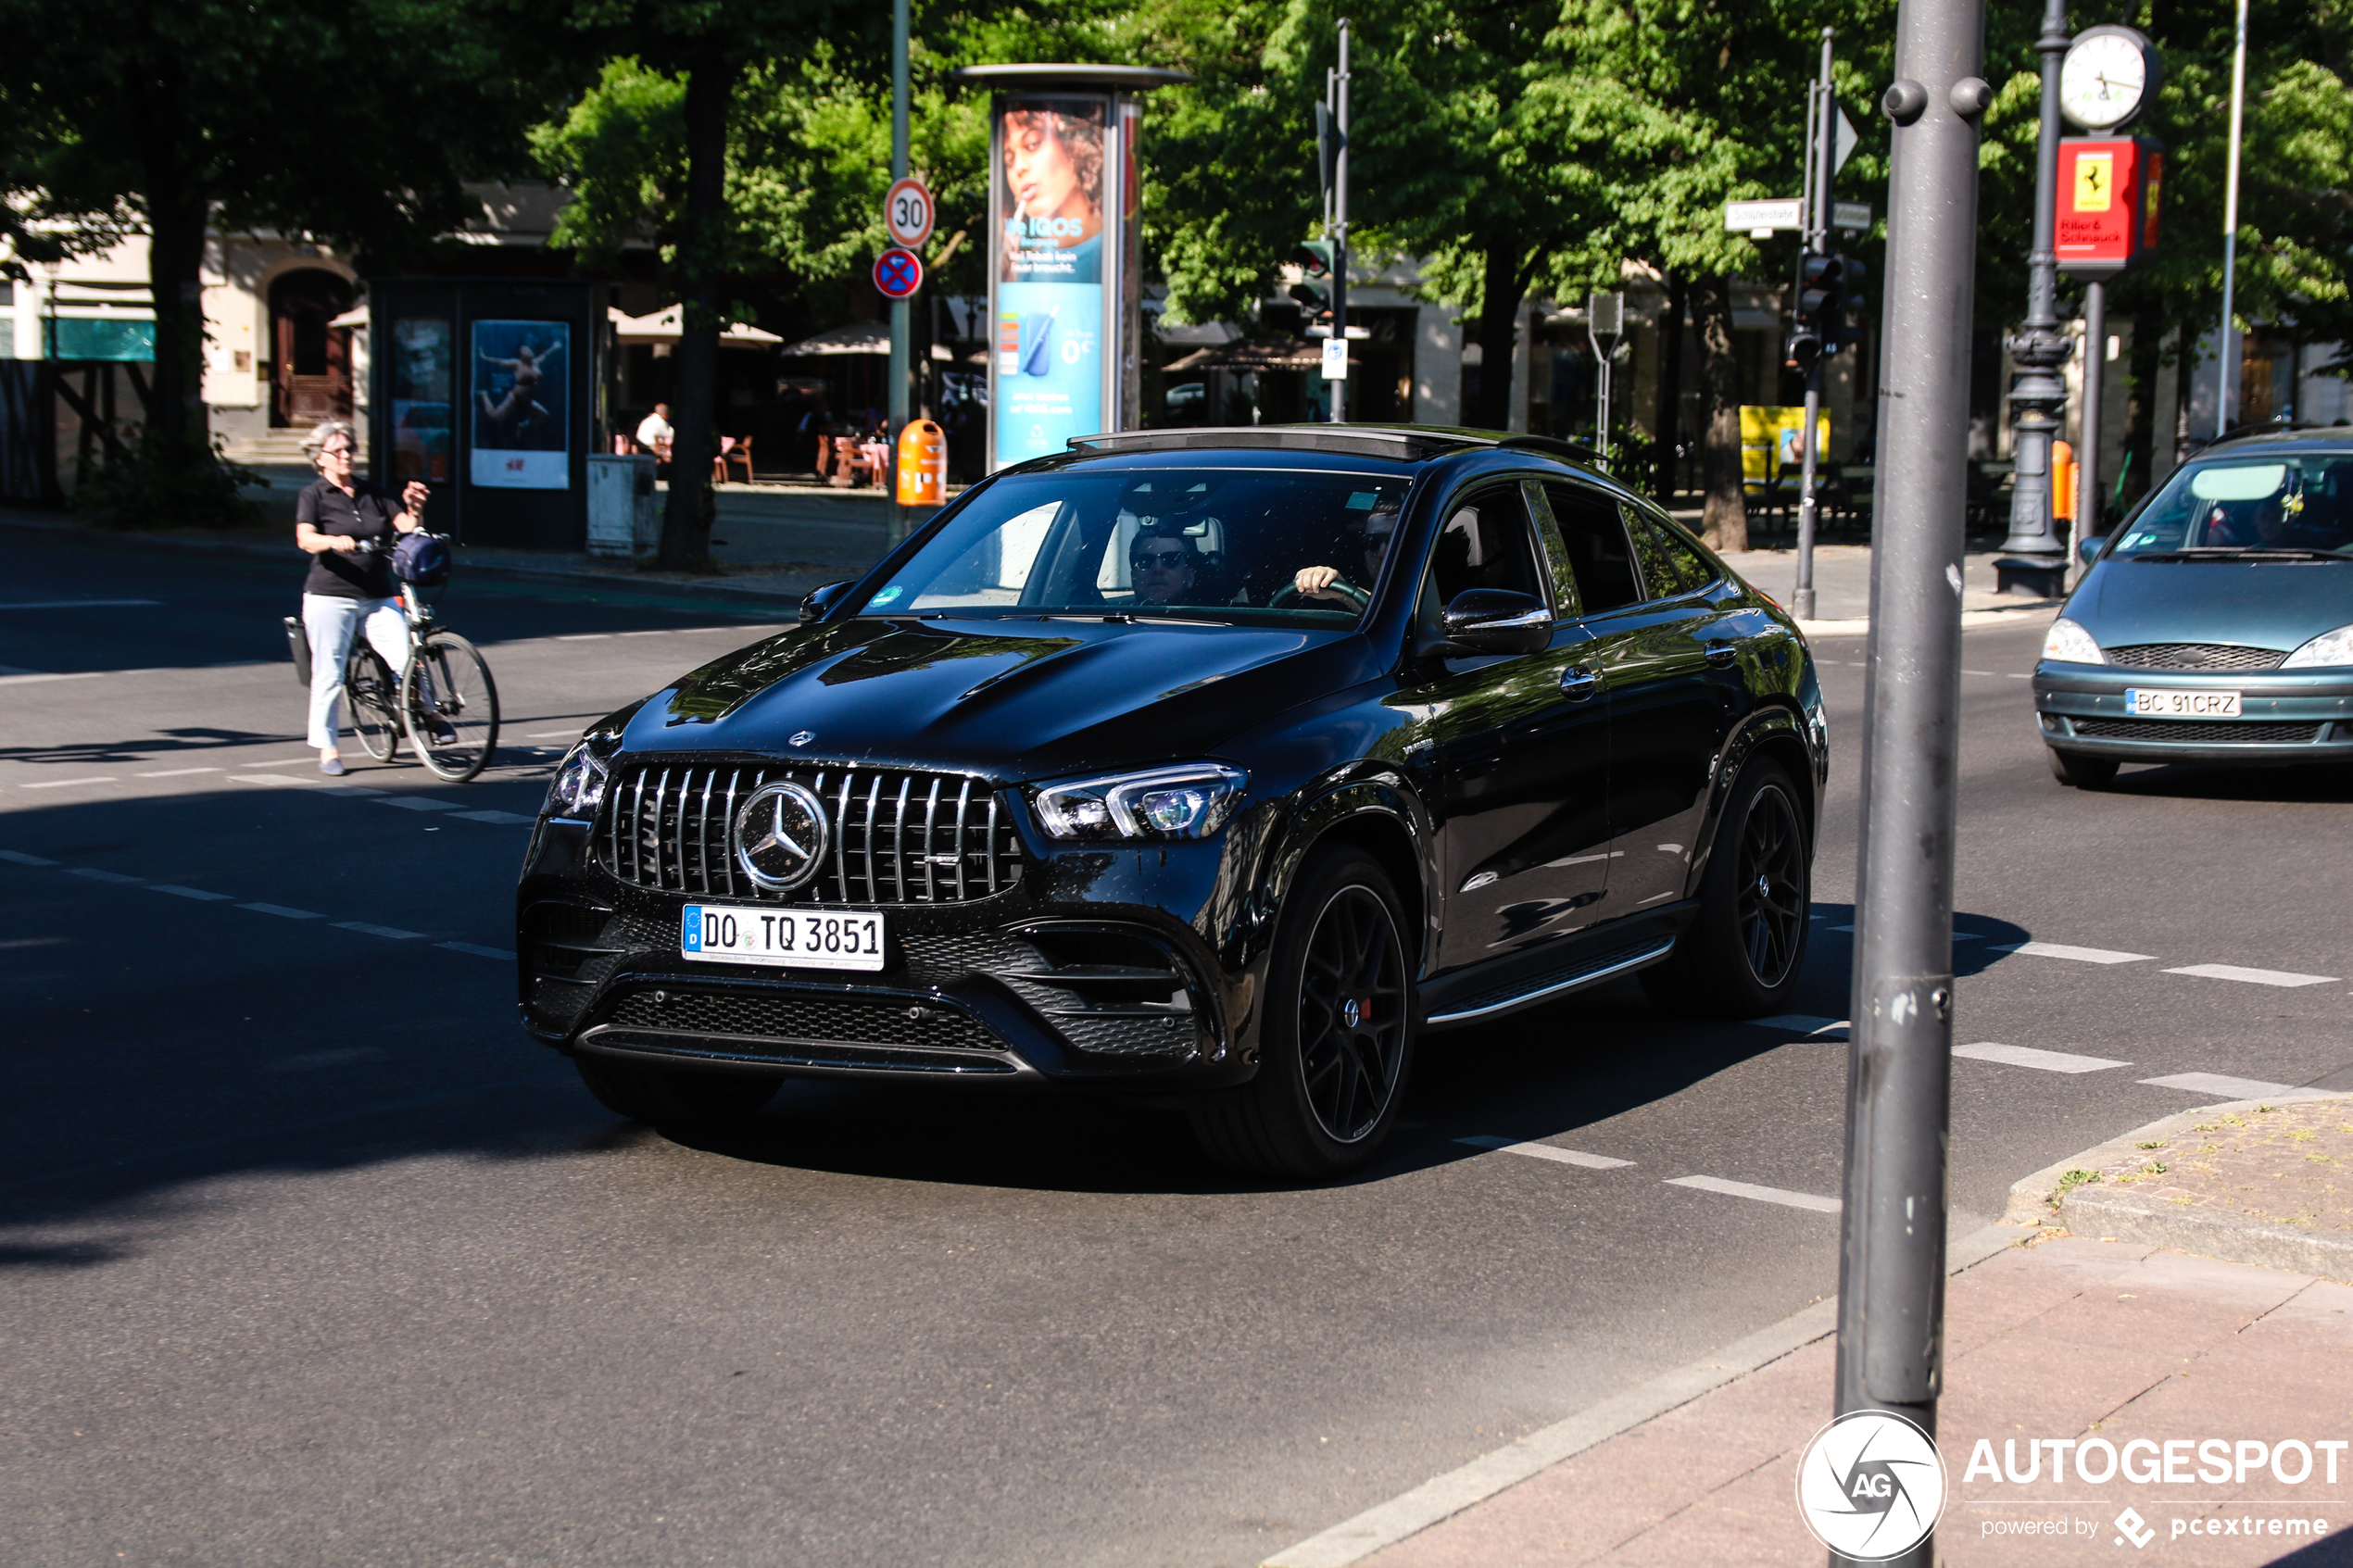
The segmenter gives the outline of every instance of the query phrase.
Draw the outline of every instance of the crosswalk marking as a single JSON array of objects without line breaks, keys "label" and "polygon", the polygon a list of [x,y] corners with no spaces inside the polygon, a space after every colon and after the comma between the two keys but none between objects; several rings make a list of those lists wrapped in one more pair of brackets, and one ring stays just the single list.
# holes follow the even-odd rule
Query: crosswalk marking
[{"label": "crosswalk marking", "polygon": [[2108,950],[2037,941],[1997,946],[1994,950],[2018,953],[2024,956],[2040,957],[2107,965],[2150,960],[2151,955]]},{"label": "crosswalk marking", "polygon": [[2206,1073],[2186,1073],[2140,1080],[2145,1085],[2171,1088],[2198,1094],[2221,1096],[2233,1099],[2259,1098],[2297,1093],[2292,1085]]}]

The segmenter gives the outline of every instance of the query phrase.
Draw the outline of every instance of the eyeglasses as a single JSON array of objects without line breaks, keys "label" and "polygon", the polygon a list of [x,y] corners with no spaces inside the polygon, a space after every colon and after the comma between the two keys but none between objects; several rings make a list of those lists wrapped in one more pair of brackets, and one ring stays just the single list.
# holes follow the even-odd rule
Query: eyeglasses
[{"label": "eyeglasses", "polygon": [[1135,570],[1175,570],[1189,561],[1192,552],[1182,550],[1133,553],[1130,558],[1131,567]]},{"label": "eyeglasses", "polygon": [[330,445],[321,448],[321,456],[349,457],[353,454],[354,448],[347,445]]}]

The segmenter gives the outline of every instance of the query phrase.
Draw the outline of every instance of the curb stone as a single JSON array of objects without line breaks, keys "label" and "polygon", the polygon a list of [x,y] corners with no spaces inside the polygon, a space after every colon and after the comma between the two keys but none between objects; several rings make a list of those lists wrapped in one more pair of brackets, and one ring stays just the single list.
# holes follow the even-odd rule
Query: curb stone
[{"label": "curb stone", "polygon": [[[1258,1568],[1345,1568],[1466,1510],[1553,1466],[1768,1365],[1837,1331],[1838,1298],[1832,1295],[1705,1358],[1607,1399],[1494,1450],[1265,1559]],[[1947,1243],[1946,1272],[1958,1273],[2026,1239],[2016,1225],[1998,1222]]]},{"label": "curb stone", "polygon": [[2003,1219],[2007,1225],[2055,1224],[2089,1236],[2167,1248],[2242,1263],[2342,1281],[2353,1281],[2353,1239],[2342,1240],[2216,1213],[2145,1203],[2134,1194],[2083,1182],[2062,1191],[2061,1179],[2070,1171],[2093,1171],[2104,1175],[2136,1165],[2147,1158],[2140,1143],[2168,1142],[2197,1124],[2221,1115],[2255,1111],[2259,1107],[2324,1100],[2353,1101],[2353,1093],[2292,1089],[2275,1096],[2207,1106],[2169,1116],[2047,1167],[2013,1185]]}]

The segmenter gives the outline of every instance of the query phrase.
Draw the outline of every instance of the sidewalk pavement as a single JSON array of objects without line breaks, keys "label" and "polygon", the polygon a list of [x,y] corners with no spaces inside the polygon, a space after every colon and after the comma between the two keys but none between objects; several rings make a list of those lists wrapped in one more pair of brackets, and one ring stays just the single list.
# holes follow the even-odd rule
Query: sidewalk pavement
[{"label": "sidewalk pavement", "polygon": [[[2096,1205],[2044,1212],[2057,1166],[2018,1183],[2007,1220],[1954,1242],[1946,1298],[1944,1386],[1937,1424],[1949,1491],[1936,1542],[1940,1562],[2012,1565],[2152,1557],[2184,1564],[2353,1565],[2353,1288],[2332,1279],[2171,1249],[2157,1239],[2128,1240],[2061,1227],[2099,1223]],[[1536,1433],[1269,1559],[1266,1568],[1635,1568],[1697,1563],[1820,1565],[1827,1554],[1804,1527],[1794,1497],[1799,1457],[1831,1412],[1837,1303],[1822,1301],[1717,1355]],[[2095,1171],[2153,1146],[2172,1161],[2173,1197],[2227,1195],[2279,1176],[2233,1154],[2282,1163],[2338,1144],[2296,1136],[2319,1126],[2353,1138],[2353,1100],[2338,1097],[2283,1111],[2242,1102],[2172,1117],[2064,1163]],[[2058,1448],[2102,1439],[2129,1461],[2101,1481],[2057,1472]],[[2211,1251],[2234,1249],[2215,1229],[2216,1200],[2176,1207],[2203,1225],[2171,1236]],[[2176,1482],[2129,1480],[2133,1467],[2160,1456],[2177,1462]],[[2350,1274],[2344,1249],[2306,1253]],[[2240,1255],[2273,1245],[2254,1228]]]},{"label": "sidewalk pavement", "polygon": [[[1868,633],[1871,547],[1867,545],[1818,545],[1815,551],[1816,617],[1800,623],[1808,637],[1858,635]],[[1962,607],[1964,629],[2052,620],[2060,600],[2029,599],[1995,593],[1993,562],[2003,551],[1970,551],[1964,558]],[[1786,608],[1793,608],[1797,558],[1793,546],[1730,553],[1722,558],[1745,580]]]}]

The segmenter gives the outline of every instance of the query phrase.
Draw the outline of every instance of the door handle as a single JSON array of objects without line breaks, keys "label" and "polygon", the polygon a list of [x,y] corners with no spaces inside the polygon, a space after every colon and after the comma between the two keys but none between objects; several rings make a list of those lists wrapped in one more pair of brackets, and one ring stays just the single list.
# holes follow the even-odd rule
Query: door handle
[{"label": "door handle", "polygon": [[1560,690],[1570,701],[1583,701],[1589,699],[1600,689],[1599,672],[1590,666],[1575,665],[1565,670],[1560,678]]},{"label": "door handle", "polygon": [[1728,668],[1735,662],[1737,655],[1737,645],[1730,641],[1719,640],[1705,644],[1705,660],[1711,667]]}]

